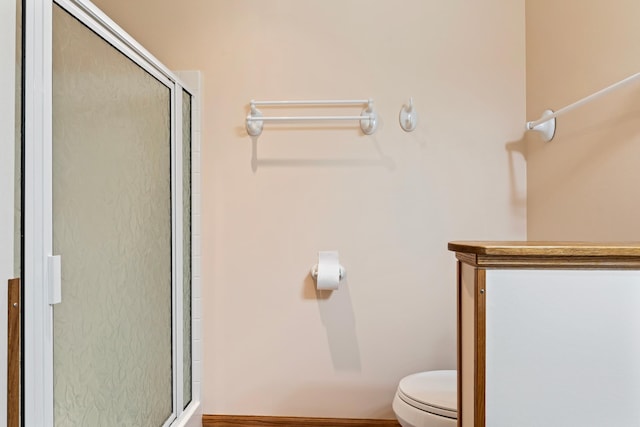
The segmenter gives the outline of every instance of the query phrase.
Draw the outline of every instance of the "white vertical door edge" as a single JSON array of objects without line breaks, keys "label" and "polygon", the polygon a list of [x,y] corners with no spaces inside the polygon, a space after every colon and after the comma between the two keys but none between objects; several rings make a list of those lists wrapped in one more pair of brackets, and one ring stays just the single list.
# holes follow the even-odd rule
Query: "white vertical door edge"
[{"label": "white vertical door edge", "polygon": [[184,228],[183,213],[183,184],[182,180],[183,174],[182,129],[182,87],[176,83],[173,90],[173,125],[173,155],[172,180],[173,194],[172,198],[174,225],[173,239],[178,244],[174,246],[174,276],[173,285],[174,296],[173,300],[174,304],[174,348],[175,361],[174,378],[176,387],[174,395],[175,413],[179,415],[184,407],[183,400],[184,395],[183,390],[183,336],[184,332],[183,317],[184,308],[183,303],[183,291],[184,287],[183,278],[184,259],[183,255],[184,249],[182,245]]},{"label": "white vertical door edge", "polygon": [[51,85],[52,3],[48,1],[26,0],[24,11],[25,21],[24,68],[25,90],[23,106],[25,115],[25,150],[24,191],[25,195],[24,218],[24,267],[23,278],[25,285],[25,292],[23,296],[24,330],[24,395],[23,408],[26,426],[53,426],[53,367],[52,312],[48,296],[47,257],[52,254],[52,224],[51,211],[52,189],[51,175],[52,167],[51,156],[52,126]]},{"label": "white vertical door edge", "polygon": [[14,231],[14,199],[15,117],[15,96],[16,0],[8,0],[0,3],[0,52],[6,52],[1,56],[2,60],[0,67],[0,175],[0,239],[0,303],[0,357],[0,367],[2,367],[0,375],[0,420],[6,420],[7,414],[7,316],[7,291],[6,284],[9,279],[13,278],[14,255],[13,251]]}]

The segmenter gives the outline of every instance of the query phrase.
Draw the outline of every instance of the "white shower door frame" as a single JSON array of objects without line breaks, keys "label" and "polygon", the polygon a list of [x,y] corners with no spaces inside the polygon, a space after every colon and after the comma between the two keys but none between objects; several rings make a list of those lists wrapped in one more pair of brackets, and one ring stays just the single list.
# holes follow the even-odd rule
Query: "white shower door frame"
[{"label": "white shower door frame", "polygon": [[[25,283],[24,308],[24,348],[23,405],[24,425],[54,427],[53,356],[53,307],[51,303],[53,278],[49,277],[48,258],[53,255],[52,162],[52,12],[54,0],[27,0],[25,6],[25,129],[25,206],[24,279]],[[196,99],[197,93],[183,82],[90,2],[83,0],[55,0],[55,4],[59,5],[171,90],[171,146],[172,276],[173,412],[163,426],[200,426],[200,369],[192,369],[192,402],[184,409],[182,357],[183,352],[182,297],[182,184],[182,123],[176,112],[181,111],[183,89]],[[198,328],[192,328],[192,343],[199,340]]]}]

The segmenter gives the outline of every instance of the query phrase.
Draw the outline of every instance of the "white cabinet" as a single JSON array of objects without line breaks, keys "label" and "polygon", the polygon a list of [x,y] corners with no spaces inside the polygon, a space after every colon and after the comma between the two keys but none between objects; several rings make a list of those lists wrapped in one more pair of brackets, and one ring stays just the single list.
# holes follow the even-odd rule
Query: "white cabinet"
[{"label": "white cabinet", "polygon": [[640,426],[640,283],[640,246],[630,244],[610,245],[563,243],[507,242],[451,242],[449,247],[458,257],[458,320],[459,426],[500,427]]}]

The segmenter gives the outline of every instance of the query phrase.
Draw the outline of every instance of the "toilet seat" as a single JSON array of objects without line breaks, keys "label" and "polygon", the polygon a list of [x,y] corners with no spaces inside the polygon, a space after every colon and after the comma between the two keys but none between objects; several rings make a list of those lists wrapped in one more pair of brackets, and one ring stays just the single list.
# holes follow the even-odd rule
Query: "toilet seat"
[{"label": "toilet seat", "polygon": [[404,402],[409,405],[420,410],[436,415],[452,419],[457,419],[457,375],[456,371],[447,370],[449,371],[437,371],[423,372],[407,376],[400,381],[397,392],[398,397]]}]

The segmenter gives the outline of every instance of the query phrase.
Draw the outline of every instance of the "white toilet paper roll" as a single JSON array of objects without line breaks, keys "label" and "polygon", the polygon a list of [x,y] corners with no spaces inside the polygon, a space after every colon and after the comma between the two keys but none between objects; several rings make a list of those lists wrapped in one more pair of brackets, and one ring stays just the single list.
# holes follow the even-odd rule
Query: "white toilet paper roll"
[{"label": "white toilet paper roll", "polygon": [[340,266],[338,258],[338,252],[334,251],[320,251],[318,254],[319,260],[318,258],[317,273],[316,286],[318,290],[338,290],[340,279]]}]

